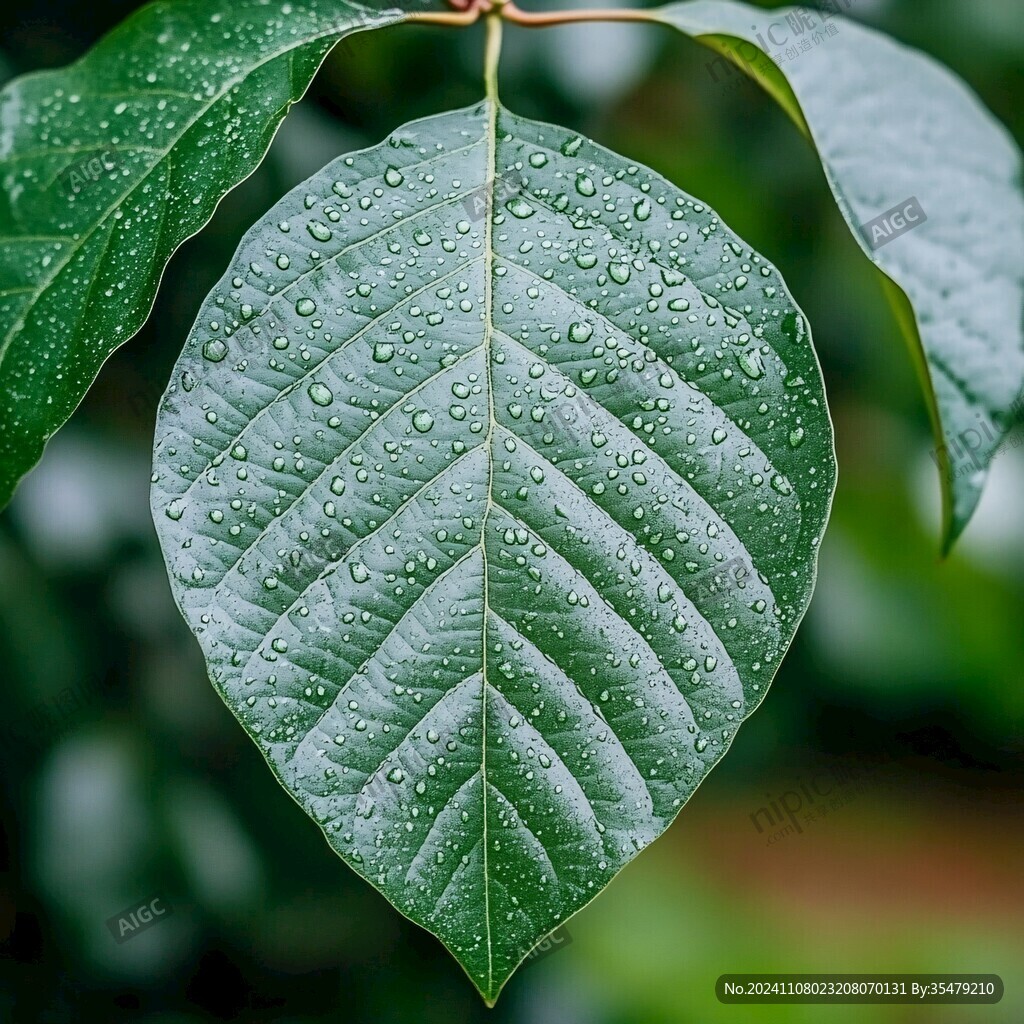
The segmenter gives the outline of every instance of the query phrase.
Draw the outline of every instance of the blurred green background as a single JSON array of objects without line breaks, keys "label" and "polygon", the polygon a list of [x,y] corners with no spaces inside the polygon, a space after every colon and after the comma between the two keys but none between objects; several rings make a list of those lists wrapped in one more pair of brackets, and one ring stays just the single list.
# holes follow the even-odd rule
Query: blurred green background
[{"label": "blurred green background", "polygon": [[[836,212],[814,155],[772,103],[743,78],[717,83],[705,67],[713,54],[665,29],[613,25],[506,31],[501,84],[504,102],[522,115],[562,123],[652,167],[713,206],[734,230],[778,265],[812,324],[835,420],[841,478],[811,611],[767,699],[670,830],[568,926],[572,942],[517,974],[490,1012],[443,948],[353,875],[283,790],[207,682],[198,648],[174,608],[148,510],[151,438],[157,401],[201,301],[223,271],[244,229],[284,193],[338,154],[378,142],[400,123],[480,98],[481,31],[402,26],[351,38],[332,54],[305,101],[292,111],[261,170],[224,200],[212,224],[174,257],[146,329],[118,352],[0,521],[0,631],[4,697],[0,738],[0,1022],[189,1024],[206,1021],[641,1024],[735,1021],[1024,1021],[1024,822],[1021,815],[1024,689],[1024,427],[1011,433],[974,522],[948,562],[938,560],[938,491],[926,418],[916,379],[874,274]],[[851,15],[939,58],[963,76],[1020,141],[1024,136],[1024,15],[1018,0],[852,0]],[[738,972],[997,972],[1007,983],[1003,1003],[989,1007],[721,1006],[713,994],[719,974]],[[5,77],[72,61],[137,4],[23,1],[0,14],[0,68]],[[776,839],[757,812],[820,773],[834,789]],[[128,943],[114,943],[106,919],[158,894],[173,912]]]}]

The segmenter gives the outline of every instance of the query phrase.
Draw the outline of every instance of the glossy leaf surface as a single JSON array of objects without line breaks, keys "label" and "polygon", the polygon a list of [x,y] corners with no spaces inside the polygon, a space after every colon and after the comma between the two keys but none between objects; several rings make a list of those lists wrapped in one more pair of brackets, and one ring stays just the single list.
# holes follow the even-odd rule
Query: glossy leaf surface
[{"label": "glossy leaf surface", "polygon": [[652,15],[716,49],[723,55],[708,65],[709,73],[722,82],[743,72],[758,80],[813,142],[838,205],[855,238],[886,279],[886,288],[919,372],[932,420],[945,507],[944,544],[948,547],[964,529],[979,500],[992,459],[1014,417],[1020,415],[1024,377],[1024,199],[1021,152],[1010,136],[961,81],[931,58],[852,21],[802,7],[765,10],[722,0],[696,0],[653,10]]},{"label": "glossy leaf surface", "polygon": [[764,695],[808,603],[835,480],[831,427],[807,325],[774,269],[727,229],[712,211],[651,172],[562,129],[526,121],[488,103],[407,125],[379,146],[336,161],[289,195],[252,230],[201,312],[159,409],[152,506],[178,604],[204,649],[214,684],[290,793],[322,828],[333,849],[405,914],[441,938],[490,1002],[536,942],[590,900],[672,820]]},{"label": "glossy leaf surface", "polygon": [[149,314],[163,270],[175,249],[208,221],[221,197],[258,166],[289,106],[303,94],[324,57],[339,38],[357,29],[390,23],[402,15],[340,0],[301,0],[285,5],[258,0],[182,0],[145,6],[69,68],[27,75],[12,82],[0,94],[0,505],[6,504],[22,476],[38,462],[47,439],[70,417],[108,356],[138,331]]}]

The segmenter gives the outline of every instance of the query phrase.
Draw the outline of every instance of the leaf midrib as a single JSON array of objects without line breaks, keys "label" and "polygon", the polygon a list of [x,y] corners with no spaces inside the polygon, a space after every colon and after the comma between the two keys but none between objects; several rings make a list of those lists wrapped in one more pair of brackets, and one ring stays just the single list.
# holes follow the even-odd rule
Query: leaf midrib
[{"label": "leaf midrib", "polygon": [[487,111],[486,127],[487,151],[485,171],[486,199],[484,242],[484,353],[488,398],[488,430],[484,445],[488,462],[488,479],[485,493],[486,503],[481,522],[480,542],[483,572],[482,582],[481,697],[481,783],[482,805],[482,862],[485,928],[487,947],[487,992],[493,992],[493,948],[490,906],[487,820],[488,816],[486,759],[487,745],[487,625],[489,613],[489,575],[486,540],[487,524],[493,503],[494,461],[493,449],[494,427],[496,423],[492,366],[494,265],[493,235],[494,183],[496,174],[497,120],[497,100],[492,96],[486,101]]},{"label": "leaf midrib", "polygon": [[[520,131],[518,119],[500,107],[481,104],[452,114],[443,121],[435,146],[439,152],[472,138],[476,141],[471,155],[424,184],[439,187],[431,192],[406,175],[406,188],[411,191],[391,194],[395,209],[414,211],[439,192],[447,198],[464,191],[459,177],[475,183],[473,194],[482,194],[487,215],[481,224],[478,209],[467,220],[477,220],[477,226],[460,225],[460,234],[473,232],[461,245],[449,248],[445,241],[452,206],[436,214],[428,228],[437,248],[423,251],[427,273],[442,273],[450,257],[440,255],[458,252],[466,301],[456,303],[465,316],[452,327],[452,319],[427,339],[423,349],[409,344],[409,360],[420,368],[400,381],[390,376],[397,368],[375,369],[361,346],[346,354],[357,357],[357,367],[344,361],[330,369],[341,369],[343,377],[350,368],[365,376],[371,384],[380,386],[373,406],[381,417],[365,418],[363,391],[348,392],[348,400],[361,409],[342,417],[342,432],[304,452],[307,466],[284,470],[274,483],[289,515],[278,515],[281,506],[270,492],[258,490],[248,521],[242,516],[243,538],[258,536],[255,561],[239,550],[246,543],[229,541],[211,563],[203,556],[176,553],[173,543],[196,535],[215,542],[229,538],[223,529],[214,534],[204,529],[205,499],[190,508],[190,518],[176,527],[165,524],[163,516],[156,518],[170,566],[173,557],[173,583],[186,615],[207,652],[216,687],[262,750],[278,777],[315,821],[328,809],[337,823],[368,808],[359,802],[365,794],[373,794],[393,765],[404,769],[407,780],[418,769],[412,751],[420,749],[419,739],[429,738],[428,725],[443,724],[444,731],[456,722],[450,715],[457,711],[457,725],[469,731],[470,748],[458,759],[457,771],[447,770],[448,783],[435,791],[427,819],[420,817],[419,827],[404,830],[418,834],[387,844],[391,853],[375,855],[369,864],[356,854],[378,838],[373,832],[381,821],[390,821],[391,813],[369,825],[353,820],[357,830],[355,845],[334,828],[324,827],[330,844],[363,878],[393,901],[399,909],[445,941],[491,1005],[507,975],[523,959],[522,952],[588,898],[583,885],[577,885],[576,871],[588,866],[575,863],[557,835],[545,862],[545,844],[551,842],[550,819],[544,819],[520,781],[502,740],[506,720],[514,728],[525,723],[537,735],[526,737],[526,729],[515,737],[542,745],[564,780],[553,775],[545,779],[579,786],[582,780],[588,787],[567,797],[565,826],[580,829],[581,837],[593,834],[594,852],[609,850],[614,871],[662,831],[691,792],[682,777],[666,779],[648,757],[652,752],[631,728],[631,718],[612,715],[612,723],[604,719],[599,698],[590,676],[601,673],[601,651],[590,651],[590,639],[600,636],[605,643],[637,650],[642,659],[644,678],[656,679],[666,666],[673,666],[671,675],[658,690],[665,699],[658,705],[680,728],[695,721],[703,705],[691,705],[689,690],[676,667],[685,663],[673,658],[698,653],[696,644],[660,634],[653,637],[645,625],[648,609],[660,617],[660,606],[654,603],[655,584],[663,581],[655,550],[637,530],[628,500],[589,499],[587,504],[579,504],[586,496],[580,484],[590,484],[594,474],[601,475],[604,460],[587,461],[587,472],[570,461],[574,455],[590,455],[586,429],[572,440],[572,450],[564,458],[561,450],[546,448],[546,427],[528,424],[525,432],[519,436],[521,411],[505,407],[533,364],[528,355],[549,366],[548,392],[537,394],[546,401],[558,396],[559,382],[551,378],[553,372],[575,380],[580,349],[561,349],[551,354],[542,337],[527,337],[516,328],[520,316],[531,316],[518,300],[535,282],[517,272],[530,276],[555,268],[555,281],[545,280],[541,296],[531,293],[529,308],[539,316],[551,313],[553,320],[580,319],[572,303],[592,299],[592,291],[576,289],[568,278],[558,275],[552,252],[543,259],[531,257],[523,267],[515,253],[519,238],[507,242],[516,224],[505,217],[505,174],[519,156],[525,160],[533,134],[549,142],[555,137],[553,127],[528,123]],[[415,467],[409,462],[385,489],[348,491],[352,503],[343,530],[322,531],[334,534],[328,545],[311,544],[304,530],[307,514],[319,517],[317,494],[328,489],[309,485],[310,473],[318,480],[331,478],[331,466],[338,467],[338,455],[361,439],[350,440],[366,430],[372,440],[363,447],[367,458],[378,456],[379,445],[401,438],[408,439],[408,452],[416,459]],[[376,700],[382,678],[420,677],[413,663],[421,645],[412,638],[430,640],[431,658],[438,655],[434,634],[450,624],[457,630],[445,652],[444,666],[408,705],[375,708],[374,721],[391,721],[391,725],[341,752],[325,746],[332,738],[340,746],[338,733],[347,734],[345,704],[353,696]],[[239,385],[245,381],[228,360],[218,368],[203,362],[195,342],[202,344],[202,324],[199,321],[178,367],[201,367],[208,393],[220,396],[213,407],[222,409],[222,424],[214,433],[199,427],[211,453],[238,430],[243,423],[230,420],[225,424],[229,408],[256,410],[303,371],[297,366],[291,375],[266,375],[262,371],[249,378],[254,386],[247,397],[239,399]],[[535,679],[562,695],[569,706],[579,705],[579,725],[573,728],[599,728],[602,740],[609,740],[602,769],[626,802],[618,809],[605,806],[603,784],[588,784],[589,753],[575,748],[570,734],[552,718],[534,719],[533,696],[517,682],[507,683],[503,651],[508,652],[520,680]],[[172,381],[162,413],[175,428],[158,444],[158,463],[175,482],[154,489],[154,516],[161,512],[160,501],[179,496],[206,466],[206,446],[188,459],[189,466],[167,457],[169,443],[180,435],[183,444],[202,414],[196,411],[197,397],[173,399],[181,387]],[[405,553],[404,544],[415,535],[417,544],[427,544],[426,553],[437,557],[424,574],[418,570],[392,601],[385,586],[351,591],[345,563],[359,557],[375,578],[380,570],[387,576],[396,556]],[[279,665],[264,668],[249,644],[256,643],[266,652],[266,644],[278,631],[259,624],[269,622],[315,577],[329,576],[328,560],[341,563],[339,574],[316,587],[302,618],[322,607],[327,617],[304,623],[300,617],[283,615],[285,630],[280,637],[288,651],[288,683],[279,687]],[[443,436],[418,438],[404,418],[394,418],[423,407],[443,413],[449,384],[465,380],[468,371],[474,384],[470,423],[455,426],[438,416]],[[288,409],[283,421],[273,414],[264,417],[258,445],[253,437],[257,475],[265,468],[269,474],[268,444],[289,433],[292,414],[320,423],[327,414],[308,408],[303,391],[286,398]],[[638,362],[636,386],[642,393],[656,386],[659,364],[648,349],[647,339],[635,333],[628,311],[620,309],[626,299],[598,309],[616,319],[609,326],[634,358],[638,347],[646,351],[654,377]],[[601,410],[602,424],[607,414],[623,431],[616,431],[612,440],[627,453],[633,437],[642,449],[647,449],[651,439],[626,421],[633,404],[621,391],[600,388],[591,398]],[[524,574],[505,572],[511,527],[515,533],[515,544],[531,543],[525,533],[545,543],[547,551],[534,550],[535,555],[551,554],[550,572],[544,572],[544,585],[535,590]],[[534,625],[533,610],[556,616],[566,593],[585,592],[576,584],[576,577],[586,586],[586,600],[569,643]],[[631,622],[633,595],[625,592],[632,580],[619,579],[613,559],[617,548],[631,552],[645,574],[648,566],[659,569],[654,585],[645,586],[638,598],[643,603],[642,618]],[[537,889],[536,900],[524,905],[514,897],[510,906],[505,883],[517,876],[528,882],[530,873],[522,858],[529,858],[544,870],[543,882],[562,871],[565,893]],[[721,623],[698,608],[692,617],[681,609],[691,625],[698,625],[700,636],[689,638],[725,650],[725,657],[716,653],[720,672],[730,661],[738,667],[749,652],[745,647],[732,653],[715,627]],[[244,567],[269,569],[288,553],[276,550],[294,544],[291,560],[297,570],[301,540],[316,557],[295,574],[285,568],[270,599],[259,589],[259,574]],[[383,145],[365,151],[367,166],[357,165],[360,188],[372,188],[384,164],[395,164],[391,151]],[[702,779],[731,739],[724,730],[720,740],[713,736],[707,754],[699,758],[688,751],[692,738],[680,733],[692,770]],[[561,533],[555,503],[564,496],[570,520],[579,530],[572,533],[586,546],[581,530],[600,541],[611,527],[625,532],[619,537],[585,548]],[[434,136],[415,124],[408,135],[398,132],[388,142],[390,146],[425,147],[412,155],[401,154],[399,170],[408,166],[404,161],[418,159]],[[679,467],[674,465],[668,445],[649,450],[655,457],[669,461],[658,467],[657,486],[662,494],[680,491],[672,485]],[[362,325],[368,312],[352,317],[346,310],[337,310],[341,319],[328,325],[333,330],[332,342],[343,346],[351,331]],[[731,535],[729,528],[740,521],[710,505],[720,530],[724,521],[726,528],[714,549],[730,556],[742,534]],[[434,384],[438,341],[456,360],[460,352],[469,361]],[[230,600],[214,604],[217,632],[199,628],[206,620],[203,609],[229,584],[248,582]],[[528,236],[541,228],[546,236],[571,234],[561,218],[535,217],[522,231]],[[680,559],[664,568],[664,582],[688,597],[688,572]],[[244,575],[218,582],[210,598],[209,570],[221,571],[241,554]],[[531,502],[519,504],[519,482],[529,482],[535,458],[544,471],[544,487],[531,488]],[[712,392],[703,396],[715,411],[713,425],[730,426],[720,401],[733,393]],[[291,685],[291,673],[316,672],[323,683],[315,696],[309,687]],[[323,779],[317,769],[325,756],[332,765],[347,765],[348,779],[336,778],[331,770]],[[459,523],[456,534],[448,533],[434,551],[430,532],[438,526]],[[523,828],[519,833],[523,848],[512,851],[503,840],[504,827]],[[314,182],[318,191],[329,198],[334,178],[330,166]],[[350,260],[345,269],[380,276],[373,261]],[[609,843],[603,829],[593,829],[594,822],[623,830],[623,845]],[[218,492],[208,489],[215,479],[197,481],[192,496],[198,499],[200,492],[216,503]],[[373,612],[362,619],[366,627],[347,630],[348,610]],[[404,399],[426,379],[430,390],[402,409]],[[240,672],[233,654],[229,668],[225,655],[230,650],[239,656],[249,652],[250,660]],[[281,215],[289,217],[304,197],[296,190],[293,204],[280,204]],[[207,572],[207,586],[189,584],[200,563]],[[337,290],[324,289],[324,300],[331,306],[343,302]],[[283,698],[283,706],[273,713],[263,713],[263,700],[275,697],[272,708]],[[729,688],[747,700],[741,689],[744,680],[734,678],[730,669]],[[248,712],[241,702],[254,695],[261,702],[257,712]],[[443,857],[435,861],[432,855],[445,844],[460,857]],[[495,850],[491,850],[489,810],[495,809]],[[231,269],[242,269],[249,256],[241,248]],[[489,681],[489,661],[503,662],[494,682]],[[712,700],[707,707],[732,719],[724,704]],[[548,185],[550,173],[561,169],[559,162],[532,185]],[[617,203],[628,204],[631,198],[628,187],[614,197]],[[673,505],[685,515],[691,514],[689,498]],[[687,298],[699,306],[699,292],[687,287]],[[480,382],[488,388],[487,400],[475,397]],[[687,373],[691,364],[677,362],[674,374]],[[480,728],[479,762],[471,749]],[[489,726],[495,728],[496,749],[490,750]],[[670,508],[667,512],[673,524],[685,520]],[[745,430],[729,444],[751,441]],[[371,231],[380,227],[373,219],[358,231]],[[601,163],[599,153],[584,151],[583,156]],[[772,639],[756,619],[757,635]],[[447,657],[455,643],[459,657],[450,662]],[[494,893],[490,891],[490,867],[494,863]],[[648,264],[648,271],[655,280],[659,266]],[[629,708],[614,704],[613,711],[630,714]],[[394,538],[406,538],[401,543],[388,545],[394,527]],[[249,239],[249,250],[256,251],[260,240]],[[685,381],[696,392],[701,387],[700,375],[696,383]],[[452,462],[452,452],[459,454],[461,470]],[[682,395],[683,406],[699,395]],[[406,217],[402,221],[411,236],[413,226]],[[402,195],[416,195],[417,202],[403,201]],[[393,239],[411,248],[411,238]],[[459,473],[459,488],[447,487]],[[717,252],[714,236],[706,253]],[[249,299],[247,295],[232,296],[233,303]],[[398,798],[403,794],[384,786],[386,792]],[[623,667],[623,684],[629,683],[629,671]],[[544,206],[543,196],[534,196],[535,205]],[[458,829],[460,838],[456,844],[450,828]],[[689,278],[704,295],[698,277]],[[529,395],[542,385],[527,385]],[[591,420],[584,405],[584,426]],[[373,245],[374,257],[385,245]],[[667,353],[677,351],[666,339]],[[333,520],[334,508],[322,510]],[[679,790],[674,794],[665,787],[670,783]],[[511,707],[521,720],[512,722]],[[267,303],[250,299],[260,309]],[[423,698],[427,709],[415,707]],[[617,809],[629,814],[619,820]],[[484,142],[488,142],[486,172]],[[252,683],[261,683],[258,689],[247,689]],[[486,356],[488,365],[481,367],[480,359]],[[561,406],[548,406],[548,411],[561,410]],[[463,398],[461,383],[455,395]],[[375,607],[383,597],[387,606]],[[490,583],[495,587],[491,606]],[[220,284],[225,288],[230,270]],[[342,278],[337,281],[342,288],[348,285]],[[492,637],[495,651],[487,650]],[[421,252],[412,252],[418,264]],[[487,474],[487,491],[484,493],[484,474]],[[478,421],[488,414],[486,426]],[[456,625],[456,604],[461,619]],[[739,405],[730,403],[730,409],[739,410]],[[389,424],[382,417],[391,416]]]}]

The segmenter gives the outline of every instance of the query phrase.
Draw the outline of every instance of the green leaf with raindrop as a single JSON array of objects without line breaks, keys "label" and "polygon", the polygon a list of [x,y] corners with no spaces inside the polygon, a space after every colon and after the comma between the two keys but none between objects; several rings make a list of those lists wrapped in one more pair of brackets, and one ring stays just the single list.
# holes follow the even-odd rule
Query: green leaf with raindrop
[{"label": "green leaf with raindrop", "polygon": [[273,208],[243,241],[227,274],[205,302],[158,411],[152,505],[176,600],[204,650],[213,683],[293,797],[321,827],[334,850],[401,911],[443,940],[490,1003],[532,946],[598,894],[622,867],[664,830],[730,744],[740,724],[762,699],[807,606],[836,478],[831,427],[809,329],[775,269],[704,206],[652,172],[560,128],[522,120],[490,102],[406,125],[380,146],[336,160]]},{"label": "green leaf with raindrop", "polygon": [[399,21],[402,12],[340,0],[298,0],[283,7],[260,0],[179,0],[152,4],[133,15],[78,62],[65,69],[28,75],[12,82],[0,94],[0,444],[0,508],[8,502],[20,478],[38,462],[47,439],[70,417],[109,355],[139,330],[149,314],[164,268],[177,246],[206,225],[221,197],[258,166],[289,107],[302,95],[323,59],[338,39],[354,31]]},{"label": "green leaf with raindrop", "polygon": [[746,73],[763,85],[814,145],[839,208],[858,243],[876,265],[917,368],[931,417],[943,495],[945,548],[951,546],[967,524],[981,496],[989,466],[1021,406],[1024,375],[1024,178],[1020,148],[963,82],[931,58],[845,18],[802,7],[764,10],[728,0],[691,0],[651,11],[651,17],[677,28],[722,54],[705,67],[717,82]]}]

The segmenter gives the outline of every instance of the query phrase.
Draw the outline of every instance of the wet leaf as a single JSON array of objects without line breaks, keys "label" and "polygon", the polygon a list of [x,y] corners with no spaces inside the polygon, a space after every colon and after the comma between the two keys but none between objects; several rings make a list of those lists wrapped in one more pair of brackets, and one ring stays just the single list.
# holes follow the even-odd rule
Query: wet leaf
[{"label": "wet leaf", "polygon": [[149,313],[164,267],[175,249],[208,221],[221,197],[258,166],[288,108],[304,91],[334,42],[350,32],[395,21],[402,15],[338,0],[299,0],[283,7],[256,0],[181,0],[145,6],[70,68],[19,77],[0,93],[0,496],[0,507],[7,503],[21,477],[38,462],[47,439],[70,417],[107,357],[139,330]]},{"label": "wet leaf", "polygon": [[835,479],[831,429],[808,327],[774,268],[727,229],[712,211],[651,172],[562,129],[523,120],[488,104],[409,124],[379,146],[338,160],[289,195],[252,230],[202,309],[162,402],[157,424],[153,509],[176,599],[205,652],[213,682],[282,782],[344,859],[406,915],[442,938],[489,1002],[536,942],[594,897],[622,867],[666,828],[763,697],[808,603]]},{"label": "wet leaf", "polygon": [[1020,149],[960,79],[933,60],[853,21],[800,7],[760,10],[740,3],[696,0],[659,9],[650,13],[723,54],[707,67],[717,81],[740,74],[728,61],[758,80],[813,142],[838,205],[859,244],[879,270],[921,378],[932,421],[943,491],[945,547],[949,547],[966,526],[979,500],[992,458],[1021,407],[1024,378],[1024,200]]}]

